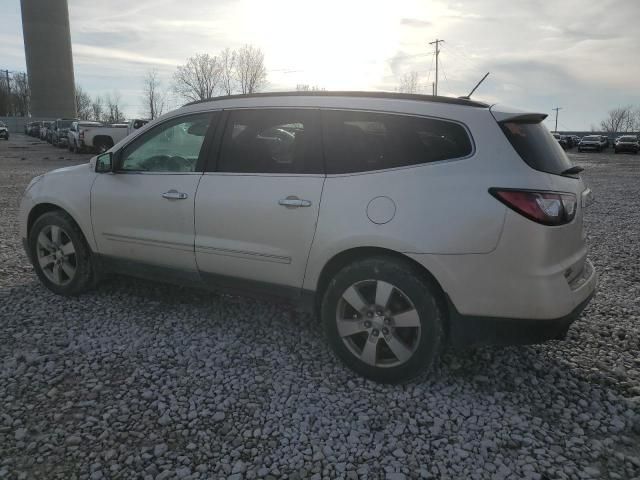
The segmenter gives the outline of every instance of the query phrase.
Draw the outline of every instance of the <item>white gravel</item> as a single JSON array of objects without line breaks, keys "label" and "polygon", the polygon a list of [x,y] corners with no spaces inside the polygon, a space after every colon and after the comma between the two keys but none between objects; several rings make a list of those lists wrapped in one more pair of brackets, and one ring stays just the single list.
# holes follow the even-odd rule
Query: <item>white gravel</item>
[{"label": "white gravel", "polygon": [[54,296],[39,284],[20,246],[16,217],[18,199],[31,176],[84,158],[14,134],[10,142],[0,142],[0,479],[202,479],[307,478],[575,479],[640,479],[640,157],[607,154],[571,155],[586,170],[585,177],[598,198],[587,214],[592,259],[600,272],[600,292],[564,340],[539,346],[480,349],[446,354],[429,376],[404,386],[380,386],[353,375],[331,355],[318,325],[309,317],[282,306],[249,299],[216,295],[119,277],[104,283],[98,291],[71,299]]}]

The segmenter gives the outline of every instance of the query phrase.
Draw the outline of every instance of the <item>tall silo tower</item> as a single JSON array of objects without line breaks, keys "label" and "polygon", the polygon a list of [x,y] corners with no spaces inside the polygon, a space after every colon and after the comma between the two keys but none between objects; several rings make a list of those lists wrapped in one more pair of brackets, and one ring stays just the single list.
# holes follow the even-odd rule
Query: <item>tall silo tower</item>
[{"label": "tall silo tower", "polygon": [[67,0],[21,0],[22,21],[27,69],[31,94],[31,112],[33,117],[48,118],[66,117],[71,118],[76,117],[74,76]]}]

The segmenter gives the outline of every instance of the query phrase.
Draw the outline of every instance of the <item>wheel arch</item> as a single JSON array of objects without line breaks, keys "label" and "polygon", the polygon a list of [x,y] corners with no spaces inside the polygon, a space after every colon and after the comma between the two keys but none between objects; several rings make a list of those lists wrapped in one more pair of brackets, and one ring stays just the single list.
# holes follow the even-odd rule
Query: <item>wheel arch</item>
[{"label": "wheel arch", "polygon": [[56,204],[47,202],[43,202],[32,207],[27,216],[27,238],[29,238],[32,226],[39,217],[48,212],[59,211],[65,213],[73,222],[78,228],[82,234],[90,249],[92,247],[90,238],[83,229],[81,225],[68,210]]},{"label": "wheel arch", "polygon": [[445,317],[445,334],[449,332],[449,309],[447,301],[447,296],[442,286],[436,277],[423,265],[414,259],[400,252],[391,249],[380,247],[354,247],[338,253],[328,260],[323,267],[318,277],[315,290],[315,309],[319,312],[319,306],[325,291],[331,280],[335,275],[339,271],[346,266],[357,261],[373,257],[388,257],[410,265],[420,276],[433,286],[437,295],[439,306]]},{"label": "wheel arch", "polygon": [[93,143],[94,147],[98,145],[99,144],[104,143],[105,145],[109,145],[113,146],[114,142],[112,137],[108,135],[96,135],[93,139]]}]

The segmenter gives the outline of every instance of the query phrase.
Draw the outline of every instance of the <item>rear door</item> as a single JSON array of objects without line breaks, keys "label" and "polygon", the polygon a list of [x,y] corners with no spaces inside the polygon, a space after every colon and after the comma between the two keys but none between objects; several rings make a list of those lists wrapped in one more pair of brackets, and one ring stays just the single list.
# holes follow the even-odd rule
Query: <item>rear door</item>
[{"label": "rear door", "polygon": [[202,177],[196,197],[195,212],[196,231],[195,248],[197,265],[204,280],[221,287],[233,287],[257,293],[262,291],[286,297],[299,295],[302,284],[309,252],[315,231],[324,180],[317,110],[307,109],[243,109],[227,111],[224,132],[219,135],[220,150],[217,166],[212,164]]}]

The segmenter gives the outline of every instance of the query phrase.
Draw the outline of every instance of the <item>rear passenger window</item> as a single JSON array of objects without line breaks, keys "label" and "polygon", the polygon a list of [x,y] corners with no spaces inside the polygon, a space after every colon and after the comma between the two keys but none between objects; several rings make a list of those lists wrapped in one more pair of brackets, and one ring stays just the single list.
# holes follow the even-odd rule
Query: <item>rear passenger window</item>
[{"label": "rear passenger window", "polygon": [[319,127],[316,110],[292,109],[257,109],[255,110],[236,110],[229,113],[219,158],[218,171],[240,173],[267,173],[300,174],[323,173],[320,143]]},{"label": "rear passenger window", "polygon": [[353,173],[413,165],[463,157],[472,153],[471,141],[466,131],[461,125],[447,121],[401,115],[348,111],[323,111],[325,127],[325,142],[324,146],[327,174]]}]

